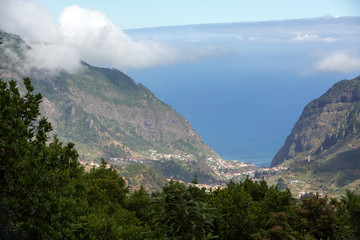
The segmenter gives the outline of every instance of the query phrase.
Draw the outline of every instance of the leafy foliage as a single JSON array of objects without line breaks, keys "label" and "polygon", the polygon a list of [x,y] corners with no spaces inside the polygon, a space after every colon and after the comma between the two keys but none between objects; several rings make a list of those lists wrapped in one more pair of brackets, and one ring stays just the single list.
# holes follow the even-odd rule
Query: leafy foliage
[{"label": "leafy foliage", "polygon": [[159,197],[153,200],[158,204],[163,205],[160,211],[153,214],[155,215],[154,222],[156,226],[158,226],[160,233],[164,234],[166,238],[173,239],[204,239],[210,236],[213,229],[213,223],[214,217],[204,198],[199,197],[202,195],[200,189],[191,186],[187,187],[183,184],[172,181],[163,188],[163,194],[159,195]]},{"label": "leafy foliage", "polygon": [[1,207],[5,211],[1,211],[2,227],[5,236],[25,236],[31,238],[36,238],[40,236],[54,237],[60,230],[66,232],[74,218],[82,211],[74,206],[82,204],[81,195],[85,186],[82,180],[78,181],[83,171],[79,166],[74,145],[70,143],[64,147],[56,138],[47,146],[47,133],[51,130],[51,126],[44,117],[39,118],[39,106],[41,99],[41,94],[33,94],[34,89],[29,78],[24,78],[24,83],[27,91],[22,97],[14,81],[7,82],[0,81],[0,113],[1,117],[0,128],[0,157]]},{"label": "leafy foliage", "polygon": [[300,228],[304,230],[316,239],[338,239],[339,229],[339,224],[337,216],[336,217],[335,207],[326,197],[324,198],[319,197],[319,195],[315,195],[302,201],[296,210],[298,215],[300,219]]},{"label": "leafy foliage", "polygon": [[347,221],[347,224],[351,226],[349,235],[354,239],[360,239],[360,195],[356,195],[354,192],[348,191],[347,190],[346,195],[346,196],[342,198],[342,201],[345,207],[345,211],[343,213],[345,216],[345,221]]},{"label": "leafy foliage", "polygon": [[284,178],[280,177],[277,181],[277,185],[280,191],[281,190],[285,190],[287,188],[287,184],[285,182]]},{"label": "leafy foliage", "polygon": [[44,117],[40,118],[39,107],[41,100],[41,94],[33,94],[34,89],[29,78],[25,78],[24,83],[27,91],[22,97],[14,81],[6,82],[0,81],[0,136],[0,197],[0,224],[0,238],[37,239],[56,239],[60,238],[71,239],[116,239],[120,238],[133,239],[143,239],[144,227],[136,217],[135,212],[127,210],[123,202],[128,194],[128,188],[123,180],[113,168],[106,169],[106,163],[102,162],[101,168],[93,169],[88,173],[84,173],[77,160],[78,155],[72,143],[63,146],[56,137],[52,142],[48,143],[47,133],[51,130],[51,125]]},{"label": "leafy foliage", "polygon": [[242,239],[253,239],[255,234],[261,232],[268,224],[270,217],[273,213],[289,212],[295,201],[289,191],[280,191],[275,187],[269,187],[264,180],[259,183],[253,182],[251,179],[247,178],[244,182],[235,184],[234,182],[230,182],[225,189],[218,189],[212,193],[212,199],[214,207],[217,211],[217,233],[224,239],[238,239],[239,237]]}]

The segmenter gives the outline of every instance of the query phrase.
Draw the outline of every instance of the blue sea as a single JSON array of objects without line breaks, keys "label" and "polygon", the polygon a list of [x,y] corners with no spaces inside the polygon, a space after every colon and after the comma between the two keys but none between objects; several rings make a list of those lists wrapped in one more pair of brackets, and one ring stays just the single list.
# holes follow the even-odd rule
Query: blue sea
[{"label": "blue sea", "polygon": [[[339,18],[326,17],[322,18],[275,21],[252,23],[240,23],[197,25],[129,30],[128,34],[135,39],[159,40],[181,49],[182,54],[191,56],[210,50],[209,54],[192,61],[188,60],[173,62],[160,66],[141,69],[129,69],[124,71],[137,82],[144,84],[160,99],[171,106],[191,122],[193,127],[202,137],[204,141],[224,159],[250,162],[260,166],[269,166],[273,157],[284,143],[306,104],[325,93],[333,84],[340,80],[353,78],[360,74],[357,68],[350,69],[343,69],[349,59],[359,59],[360,47],[359,17],[347,17]],[[319,69],[319,65],[326,58],[326,66]],[[339,54],[347,57],[337,58]]]},{"label": "blue sea", "polygon": [[[211,61],[187,64],[178,64],[153,68],[132,70],[127,72],[132,78],[148,87],[159,99],[168,104],[190,121],[192,126],[202,137],[205,143],[211,147],[224,159],[250,162],[259,166],[269,166],[273,157],[282,146],[306,104],[312,100],[319,97],[337,81],[344,79],[344,74],[321,74],[302,76],[297,73],[280,71],[260,71],[248,70],[237,67],[232,68],[223,61]],[[356,76],[347,76],[351,78]]]}]

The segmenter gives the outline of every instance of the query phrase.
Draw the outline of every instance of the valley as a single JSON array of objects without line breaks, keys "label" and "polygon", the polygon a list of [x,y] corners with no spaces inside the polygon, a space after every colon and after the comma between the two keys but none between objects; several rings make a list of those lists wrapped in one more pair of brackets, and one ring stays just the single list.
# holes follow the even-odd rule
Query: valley
[{"label": "valley", "polygon": [[360,240],[360,6],[358,0],[328,1],[188,1],[70,1],[0,0],[0,239],[57,239],[196,240],[200,239],[243,240]]},{"label": "valley", "polygon": [[[270,184],[277,185],[280,181],[292,191],[295,197],[316,192],[325,195],[341,196],[348,189],[359,191],[359,125],[359,95],[359,78],[337,82],[326,94],[307,105],[284,145],[275,156],[270,168],[263,168],[247,162],[224,160],[212,149],[204,143],[201,137],[191,126],[189,122],[175,110],[157,98],[151,91],[141,84],[136,82],[119,70],[95,67],[83,62],[80,69],[73,73],[62,71],[52,73],[42,69],[27,69],[23,62],[29,47],[19,36],[2,32],[5,49],[0,51],[1,76],[5,79],[15,79],[23,90],[22,79],[27,73],[31,76],[36,89],[44,95],[40,110],[47,116],[53,127],[53,133],[63,142],[74,142],[84,166],[95,166],[100,163],[102,158],[114,166],[120,174],[126,175],[124,171],[131,164],[144,165],[126,176],[130,179],[141,178],[141,182],[132,180],[133,189],[137,189],[144,184],[149,191],[158,190],[169,178],[190,183],[196,175],[200,184],[214,188],[224,185],[231,180],[243,181],[248,175],[258,181],[264,177]],[[140,176],[149,174],[163,180],[155,182]]]}]

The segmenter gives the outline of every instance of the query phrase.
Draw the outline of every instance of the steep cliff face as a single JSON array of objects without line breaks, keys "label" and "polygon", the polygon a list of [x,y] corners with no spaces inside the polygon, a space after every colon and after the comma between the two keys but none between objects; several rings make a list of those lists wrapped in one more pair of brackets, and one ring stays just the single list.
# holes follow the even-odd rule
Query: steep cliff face
[{"label": "steep cliff face", "polygon": [[323,159],[331,154],[334,155],[341,152],[354,150],[360,148],[360,77],[350,80],[344,80],[337,83],[318,99],[312,101],[305,107],[301,116],[294,126],[292,132],[287,138],[284,145],[274,157],[271,165],[275,166],[290,159],[301,160]]},{"label": "steep cliff face", "polygon": [[190,124],[184,117],[162,102],[150,91],[142,85],[138,84],[125,74],[116,69],[100,68],[83,63],[80,69],[74,73],[59,71],[55,74],[42,70],[33,68],[30,72],[24,73],[21,63],[24,59],[24,51],[29,48],[19,37],[2,32],[1,36],[4,43],[0,49],[1,74],[3,79],[16,79],[22,85],[21,78],[29,73],[35,89],[44,95],[42,106],[42,110],[53,125],[55,134],[63,141],[71,141],[75,143],[80,153],[91,158],[102,157],[146,157],[150,150],[155,150],[164,153],[174,153],[184,155],[189,154],[207,156],[218,156],[215,152],[203,143],[202,139],[192,128]]}]

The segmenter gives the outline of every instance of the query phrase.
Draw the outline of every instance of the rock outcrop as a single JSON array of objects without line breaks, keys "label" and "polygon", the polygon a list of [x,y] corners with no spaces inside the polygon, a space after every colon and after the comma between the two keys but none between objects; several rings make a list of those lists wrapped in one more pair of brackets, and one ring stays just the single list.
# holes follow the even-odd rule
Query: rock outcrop
[{"label": "rock outcrop", "polygon": [[284,145],[275,156],[272,161],[272,166],[278,165],[285,161],[292,159],[297,160],[303,160],[320,159],[332,154],[336,154],[342,151],[360,149],[360,76],[351,80],[344,80],[337,83],[332,87],[323,95],[319,98],[311,102],[305,107],[301,116],[294,126],[291,133],[287,138]]}]

